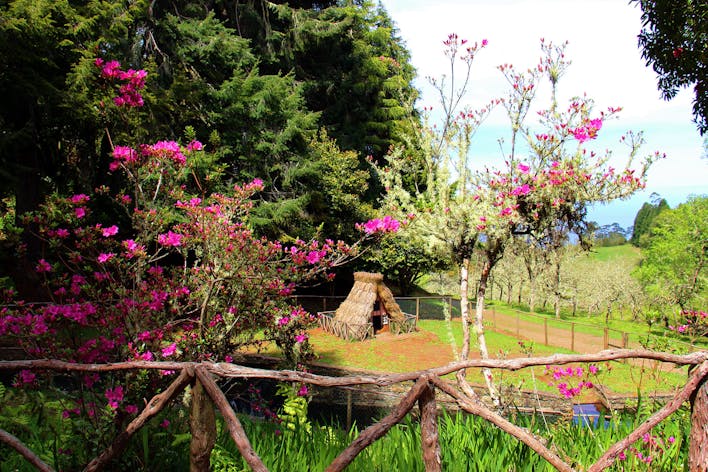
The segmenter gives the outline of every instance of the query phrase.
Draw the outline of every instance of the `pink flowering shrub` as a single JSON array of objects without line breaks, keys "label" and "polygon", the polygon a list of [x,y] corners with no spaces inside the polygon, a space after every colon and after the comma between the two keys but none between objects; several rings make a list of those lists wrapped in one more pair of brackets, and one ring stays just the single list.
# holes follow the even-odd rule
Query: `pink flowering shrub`
[{"label": "pink flowering shrub", "polygon": [[[311,351],[305,331],[316,319],[289,301],[296,284],[309,280],[348,260],[356,251],[342,242],[296,241],[288,246],[254,235],[247,224],[252,195],[264,189],[261,180],[234,186],[231,193],[197,197],[186,192],[184,184],[189,172],[189,156],[203,148],[196,140],[185,148],[168,140],[137,148],[115,147],[111,169],[126,175],[129,191],[110,196],[107,189],[96,190],[103,201],[108,195],[129,219],[121,222],[98,222],[93,206],[94,196],[81,194],[66,198],[54,197],[33,218],[46,245],[45,256],[35,266],[51,303],[4,309],[0,317],[0,335],[15,336],[31,355],[91,363],[135,359],[221,359],[242,347],[273,340],[291,360],[306,358]],[[365,235],[395,231],[399,223],[389,217],[363,224]]]},{"label": "pink flowering shrub", "polygon": [[131,69],[124,71],[118,61],[112,60],[106,62],[103,58],[97,58],[94,62],[95,66],[100,69],[101,78],[113,83],[119,82],[121,83],[118,87],[118,95],[113,98],[114,104],[119,107],[140,107],[144,104],[142,96],[139,91],[145,87],[145,81],[147,74],[145,70],[135,70]]},{"label": "pink flowering shrub", "polygon": [[669,330],[683,336],[687,336],[693,341],[704,336],[708,335],[708,312],[701,310],[683,310],[680,314],[677,325],[668,325]]}]

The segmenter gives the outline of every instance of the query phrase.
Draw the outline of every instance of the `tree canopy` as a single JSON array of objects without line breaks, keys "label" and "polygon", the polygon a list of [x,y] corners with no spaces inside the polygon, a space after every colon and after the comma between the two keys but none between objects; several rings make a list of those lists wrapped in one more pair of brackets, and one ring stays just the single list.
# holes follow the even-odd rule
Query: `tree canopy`
[{"label": "tree canopy", "polygon": [[674,209],[664,211],[658,216],[649,236],[648,243],[642,254],[643,258],[638,274],[658,309],[664,311],[679,307],[683,310],[701,309],[705,308],[708,279],[706,275],[706,258],[708,254],[708,196],[692,197]]},{"label": "tree canopy", "polygon": [[631,0],[641,6],[643,28],[638,37],[643,56],[658,75],[658,86],[666,100],[673,98],[681,88],[693,85],[694,89],[693,111],[694,119],[701,134],[708,132],[708,2],[701,0]]},{"label": "tree canopy", "polygon": [[[192,0],[54,2],[18,0],[0,3],[0,85],[7,95],[0,105],[0,169],[7,184],[0,192],[15,202],[18,217],[38,207],[48,193],[88,192],[103,185],[116,186],[120,177],[106,172],[114,144],[136,145],[157,139],[182,140],[200,139],[214,158],[209,164],[220,177],[199,180],[205,193],[232,182],[261,178],[265,188],[258,196],[263,207],[252,211],[259,231],[275,237],[307,239],[321,229],[335,232],[328,237],[352,237],[350,229],[375,204],[379,191],[366,157],[380,158],[391,145],[404,143],[415,120],[413,76],[408,54],[386,10],[370,1],[283,2],[249,1],[204,2]],[[116,61],[121,72],[147,71],[140,105],[129,115],[113,96],[120,84],[108,82],[97,60],[107,64]],[[327,186],[344,173],[348,176],[337,188]],[[27,239],[28,255],[38,251],[38,246]],[[330,204],[339,205],[336,214],[330,214]],[[361,205],[345,204],[354,197]]]}]

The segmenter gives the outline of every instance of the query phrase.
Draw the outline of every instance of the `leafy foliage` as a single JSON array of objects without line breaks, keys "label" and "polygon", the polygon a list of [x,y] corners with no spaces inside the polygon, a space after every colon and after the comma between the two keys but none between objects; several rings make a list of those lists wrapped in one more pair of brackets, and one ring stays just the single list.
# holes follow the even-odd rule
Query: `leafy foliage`
[{"label": "leafy foliage", "polygon": [[633,228],[633,232],[630,241],[634,246],[641,247],[645,247],[652,228],[657,217],[661,212],[670,208],[665,199],[657,197],[653,202],[645,202],[640,209],[635,217]]},{"label": "leafy foliage", "polygon": [[658,86],[665,99],[672,99],[679,89],[693,85],[694,89],[693,111],[694,119],[701,134],[708,132],[708,5],[705,1],[683,0],[678,1],[664,0],[631,0],[641,6],[643,27],[639,37],[639,45],[642,49],[643,56],[659,76]]},{"label": "leafy foliage", "polygon": [[708,248],[708,198],[704,196],[696,196],[672,210],[666,210],[659,215],[651,231],[647,247],[643,250],[641,266],[637,274],[652,298],[655,308],[665,313],[672,310],[677,306],[682,310],[691,310],[704,309],[708,301],[706,297],[707,280],[706,273],[706,259]]}]

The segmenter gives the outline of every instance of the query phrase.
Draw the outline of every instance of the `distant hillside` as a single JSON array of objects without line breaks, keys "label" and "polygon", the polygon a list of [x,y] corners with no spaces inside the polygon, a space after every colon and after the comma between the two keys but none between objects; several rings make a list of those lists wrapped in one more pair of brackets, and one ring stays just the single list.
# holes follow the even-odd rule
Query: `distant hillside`
[{"label": "distant hillside", "polygon": [[638,264],[641,257],[641,251],[640,249],[629,244],[623,244],[625,245],[606,247],[599,247],[593,248],[592,253],[594,259],[598,261],[606,261],[618,259],[623,259],[632,264]]}]

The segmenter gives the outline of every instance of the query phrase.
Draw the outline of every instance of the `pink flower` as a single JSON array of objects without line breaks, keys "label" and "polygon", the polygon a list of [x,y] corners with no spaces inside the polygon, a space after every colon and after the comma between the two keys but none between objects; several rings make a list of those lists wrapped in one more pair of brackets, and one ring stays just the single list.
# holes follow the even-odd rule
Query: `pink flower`
[{"label": "pink flower", "polygon": [[390,216],[386,216],[382,219],[373,219],[368,221],[362,225],[358,223],[357,228],[362,229],[365,233],[369,234],[380,233],[394,233],[398,231],[400,227],[400,223],[395,219]]},{"label": "pink flower", "polygon": [[486,47],[488,45],[488,41],[487,39],[483,39],[481,43],[482,45],[482,47]]},{"label": "pink flower", "polygon": [[530,167],[529,166],[522,163],[518,163],[516,168],[517,168],[518,171],[524,174],[528,173],[530,169]]},{"label": "pink flower", "polygon": [[[117,60],[113,60],[106,62],[102,69],[102,76],[105,78],[117,78],[120,73],[120,64]],[[93,63],[97,66],[100,65],[98,60]],[[100,63],[103,66],[103,61],[101,58]]]},{"label": "pink flower", "polygon": [[598,368],[596,365],[592,364],[591,364],[588,369],[591,374],[597,374],[598,370]]},{"label": "pink flower", "polygon": [[160,427],[167,429],[169,427],[170,423],[171,422],[167,419],[165,419],[160,423]]},{"label": "pink flower", "polygon": [[51,272],[52,268],[50,264],[44,259],[40,259],[38,262],[37,266],[35,267],[35,271],[39,273],[44,273]]},{"label": "pink flower", "polygon": [[118,227],[115,225],[110,226],[110,227],[103,229],[102,234],[105,237],[109,237],[114,235],[118,233]]},{"label": "pink flower", "polygon": [[113,258],[116,254],[114,253],[102,253],[97,257],[97,261],[102,264],[107,262]]},{"label": "pink flower", "polygon": [[125,406],[125,412],[132,415],[132,414],[136,414],[138,412],[138,408],[136,405],[132,404]]},{"label": "pink flower", "polygon": [[193,140],[186,146],[187,150],[192,151],[201,151],[203,148],[203,144],[197,140]]},{"label": "pink flower", "polygon": [[167,357],[171,356],[175,353],[177,348],[176,343],[173,342],[172,344],[162,349],[161,352],[163,357]]},{"label": "pink flower", "polygon": [[86,211],[85,208],[81,207],[77,207],[76,209],[75,207],[75,214],[76,218],[80,219],[84,217],[86,215]]},{"label": "pink flower", "polygon": [[311,264],[316,264],[322,259],[322,255],[320,251],[311,251],[307,254],[306,258],[307,262]]},{"label": "pink flower", "polygon": [[232,363],[233,361],[233,357],[229,355],[225,355],[224,357],[224,361],[228,363]]},{"label": "pink flower", "polygon": [[90,197],[84,194],[76,194],[69,198],[71,203],[76,204],[82,204],[87,203],[90,199]]},{"label": "pink flower", "polygon": [[21,370],[18,375],[19,382],[24,385],[32,384],[36,379],[36,374],[29,370]]},{"label": "pink flower", "polygon": [[520,195],[524,195],[528,194],[531,190],[529,185],[528,184],[524,184],[512,190],[511,195],[517,196]]},{"label": "pink flower", "polygon": [[295,339],[297,343],[301,343],[308,339],[308,336],[305,334],[299,334],[295,336]]},{"label": "pink flower", "polygon": [[171,246],[176,247],[181,245],[183,236],[181,234],[172,232],[173,231],[169,231],[165,234],[160,234],[158,237],[158,243],[164,246]]},{"label": "pink flower", "polygon": [[307,385],[302,385],[299,390],[298,389],[297,395],[303,397],[308,395],[308,389]]},{"label": "pink flower", "polygon": [[107,389],[104,394],[108,401],[109,406],[114,409],[117,409],[120,402],[122,401],[124,396],[123,387],[119,385],[112,389]]}]

